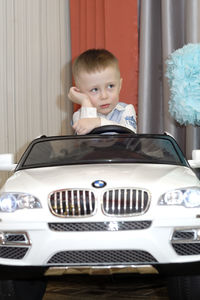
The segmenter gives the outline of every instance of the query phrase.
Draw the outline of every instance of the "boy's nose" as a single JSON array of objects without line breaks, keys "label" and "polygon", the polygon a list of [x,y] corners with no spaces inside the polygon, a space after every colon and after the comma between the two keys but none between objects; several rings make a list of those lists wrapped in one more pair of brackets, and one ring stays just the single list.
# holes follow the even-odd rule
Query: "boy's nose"
[{"label": "boy's nose", "polygon": [[107,97],[107,91],[106,90],[102,90],[101,93],[101,99],[106,99]]}]

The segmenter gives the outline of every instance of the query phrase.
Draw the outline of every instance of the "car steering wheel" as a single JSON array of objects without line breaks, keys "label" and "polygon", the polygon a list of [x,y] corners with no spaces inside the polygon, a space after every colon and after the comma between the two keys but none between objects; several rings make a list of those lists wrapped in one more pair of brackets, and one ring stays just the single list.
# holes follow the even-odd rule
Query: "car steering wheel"
[{"label": "car steering wheel", "polygon": [[92,134],[107,134],[111,133],[118,134],[127,134],[127,133],[131,134],[135,134],[132,130],[126,127],[118,125],[103,125],[105,126],[101,126],[93,129],[92,131],[88,133],[89,135]]}]

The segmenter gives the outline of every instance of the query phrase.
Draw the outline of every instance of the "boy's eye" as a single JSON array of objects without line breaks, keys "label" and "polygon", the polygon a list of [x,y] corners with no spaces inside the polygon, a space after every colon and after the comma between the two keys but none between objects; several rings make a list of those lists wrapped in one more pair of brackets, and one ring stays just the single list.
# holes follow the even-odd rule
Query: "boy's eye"
[{"label": "boy's eye", "polygon": [[109,84],[108,87],[108,89],[112,89],[114,86],[114,84]]},{"label": "boy's eye", "polygon": [[96,93],[98,90],[98,88],[94,88],[90,90],[92,93]]}]

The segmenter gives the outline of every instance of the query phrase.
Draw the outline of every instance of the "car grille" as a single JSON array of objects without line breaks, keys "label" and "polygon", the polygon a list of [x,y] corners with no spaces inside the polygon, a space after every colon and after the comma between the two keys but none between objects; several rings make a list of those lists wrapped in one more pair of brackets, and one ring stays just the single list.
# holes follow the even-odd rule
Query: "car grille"
[{"label": "car grille", "polygon": [[60,190],[52,192],[49,196],[50,202],[50,208],[53,214],[63,217],[72,217],[89,216],[94,214],[95,208],[95,200],[94,193],[89,190],[83,190],[74,189],[70,190]]},{"label": "car grille", "polygon": [[150,227],[152,222],[150,221],[143,221],[123,222],[115,222],[110,221],[112,222],[88,222],[68,223],[50,223],[48,224],[50,229],[54,231],[105,231],[112,231],[131,230],[139,230],[146,229]]},{"label": "car grille", "polygon": [[6,237],[6,241],[9,242],[17,242],[15,241],[20,242],[24,242],[25,240],[25,239],[24,235],[18,235],[12,234],[14,235],[10,235]]},{"label": "car grille", "polygon": [[61,265],[63,264],[71,266],[74,265],[99,265],[97,266],[104,265],[119,265],[123,264],[125,265],[130,264],[153,263],[157,262],[155,258],[152,255],[145,251],[139,250],[97,250],[97,251],[94,250],[90,251],[63,251],[59,252],[54,255],[49,259],[48,264],[57,264]]},{"label": "car grille", "polygon": [[200,243],[196,243],[192,242],[194,243],[176,243],[172,244],[173,247],[177,254],[180,255],[184,256],[185,255],[199,255],[200,253]]},{"label": "car grille", "polygon": [[191,231],[187,230],[178,230],[174,232],[172,238],[172,240],[194,240],[196,236],[195,231],[189,230]]},{"label": "car grille", "polygon": [[27,247],[14,247],[0,246],[0,258],[15,259],[22,259],[26,254],[29,248]]},{"label": "car grille", "polygon": [[[105,215],[112,216],[125,216],[138,215],[142,214],[146,212],[149,206],[150,202],[150,195],[148,191],[141,189],[135,189],[123,188],[121,189],[111,189],[107,190],[103,193],[101,198],[102,202],[102,210]],[[94,215],[97,208],[97,200],[94,193],[90,190],[78,189],[69,189],[65,190],[59,190],[52,192],[49,196],[49,203],[50,209],[54,215],[61,217],[76,217],[89,216]]]},{"label": "car grille", "polygon": [[106,191],[103,196],[103,210],[106,215],[115,215],[119,216],[134,215],[141,214],[145,212],[148,209],[150,200],[150,196],[148,192],[144,190],[140,189],[127,189],[123,188],[125,189],[112,189]]},{"label": "car grille", "polygon": [[30,245],[30,241],[27,233],[25,232],[16,232],[12,231],[14,232],[1,232],[0,235],[0,245],[2,245],[17,246]]}]

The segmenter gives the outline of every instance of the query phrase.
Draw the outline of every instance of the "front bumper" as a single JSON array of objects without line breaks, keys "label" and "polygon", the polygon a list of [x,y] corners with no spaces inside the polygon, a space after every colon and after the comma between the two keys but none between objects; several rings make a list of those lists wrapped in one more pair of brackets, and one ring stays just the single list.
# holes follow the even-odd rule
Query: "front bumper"
[{"label": "front bumper", "polygon": [[[50,227],[50,223],[40,222],[34,222],[2,223],[0,237],[0,276],[15,277],[60,276],[68,274],[105,274],[103,275],[122,273],[159,274],[166,274],[170,275],[175,274],[200,274],[200,245],[199,234],[200,226],[199,219],[188,218],[187,223],[185,219],[166,219],[162,218],[158,219],[154,222],[143,220],[142,226],[148,227],[133,230],[117,228],[117,220],[110,222],[106,221],[106,226],[112,227],[112,231],[101,228],[98,232],[93,230],[83,232],[85,224],[81,221],[78,226],[82,228],[81,231],[75,231],[73,223],[72,231],[56,231]],[[125,226],[126,221],[121,221],[120,226]],[[91,225],[99,225],[97,221]],[[60,222],[63,224],[71,224],[68,222]],[[178,245],[177,250],[173,245]],[[190,253],[191,248],[195,253]],[[87,225],[92,223],[87,221]],[[101,223],[105,226],[105,221]],[[183,250],[179,251],[182,246]]]},{"label": "front bumper", "polygon": [[141,274],[141,276],[147,274],[151,274],[165,276],[191,276],[200,275],[200,262],[185,263],[163,264],[156,264],[151,266],[147,265],[135,266],[121,266],[109,267],[111,266],[103,267],[96,267],[98,266],[88,268],[88,267],[73,268],[61,266],[52,267],[36,266],[20,266],[0,265],[0,280],[31,279],[37,279],[52,276],[63,276],[71,274],[75,276],[84,274],[95,275],[107,275],[105,276],[116,274]]}]

